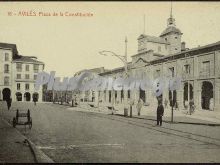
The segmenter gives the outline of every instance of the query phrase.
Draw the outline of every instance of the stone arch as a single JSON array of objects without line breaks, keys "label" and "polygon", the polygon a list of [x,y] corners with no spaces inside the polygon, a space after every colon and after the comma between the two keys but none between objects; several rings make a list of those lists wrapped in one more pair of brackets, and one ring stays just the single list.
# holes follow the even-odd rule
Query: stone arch
[{"label": "stone arch", "polygon": [[16,100],[18,101],[22,101],[22,93],[20,92],[16,92]]},{"label": "stone arch", "polygon": [[[191,100],[194,99],[193,96],[194,94],[193,89],[193,85],[191,83],[185,82],[184,85],[183,90],[184,88],[183,95],[184,106],[186,106],[186,102]],[[188,83],[189,85],[189,100],[188,97]]]},{"label": "stone arch", "polygon": [[142,100],[145,104],[146,99],[145,90],[142,90],[140,87],[139,90],[139,98],[142,99]]},{"label": "stone arch", "polygon": [[214,88],[213,83],[210,81],[204,81],[202,82],[201,91],[201,103],[202,109],[208,110],[212,109],[210,110],[213,110],[214,104],[214,98],[213,100],[214,94],[213,92]]},{"label": "stone arch", "polygon": [[26,101],[30,101],[31,99],[31,94],[29,92],[25,92],[24,95],[24,100]]},{"label": "stone arch", "polygon": [[40,95],[36,92],[34,92],[32,96],[33,101],[34,101],[38,102],[39,96]]},{"label": "stone arch", "polygon": [[3,96],[3,100],[7,100],[10,99],[11,95],[11,90],[8,88],[4,88],[2,91]]}]

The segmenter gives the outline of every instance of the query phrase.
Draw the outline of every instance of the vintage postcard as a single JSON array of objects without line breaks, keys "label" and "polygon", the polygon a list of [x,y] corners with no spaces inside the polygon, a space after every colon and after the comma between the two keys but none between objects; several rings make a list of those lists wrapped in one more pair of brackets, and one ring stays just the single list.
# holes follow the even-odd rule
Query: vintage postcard
[{"label": "vintage postcard", "polygon": [[0,8],[0,147],[0,163],[216,163],[220,162],[220,14],[220,2],[148,1],[139,2],[133,1],[89,1],[46,2],[40,1],[25,2],[11,1],[0,1]]}]

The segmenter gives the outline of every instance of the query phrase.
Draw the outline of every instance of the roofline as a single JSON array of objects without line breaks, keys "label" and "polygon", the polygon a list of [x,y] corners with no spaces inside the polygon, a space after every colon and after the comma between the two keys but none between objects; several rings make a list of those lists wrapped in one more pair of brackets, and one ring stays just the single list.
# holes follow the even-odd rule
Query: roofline
[{"label": "roofline", "polygon": [[[187,53],[191,53],[195,51],[204,49],[209,48],[220,45],[220,41],[210,44],[194,48],[187,50],[177,53],[166,56],[159,59],[153,60],[152,59],[151,63],[157,63],[157,62],[162,60],[163,62],[166,58],[167,59],[171,57],[173,57],[173,58]],[[194,54],[192,55],[195,55],[200,54],[198,53]],[[219,49],[220,51],[220,46]]]},{"label": "roofline", "polygon": [[137,56],[145,53],[153,51],[152,49],[148,50],[147,50],[143,52],[130,56],[132,57]]},{"label": "roofline", "polygon": [[36,64],[41,64],[45,65],[46,64],[40,61],[35,62],[31,62],[19,60],[12,60],[13,63],[23,63]]},{"label": "roofline", "polygon": [[[165,59],[167,59],[171,57],[175,57],[179,55],[185,55],[183,54],[188,53],[203,49],[210,48],[216,46],[218,46],[219,44],[219,49],[220,51],[220,41],[217,42],[203,46],[194,48],[187,50],[177,53],[166,56],[159,59],[153,60],[149,62],[148,63],[147,65],[149,65],[149,63],[152,64],[150,63],[156,64],[161,63],[165,61]],[[101,73],[98,75],[105,75],[110,74],[114,72],[121,71],[119,70],[124,70],[124,67],[120,67],[113,69],[106,72]],[[143,54],[141,53],[137,54],[130,57],[136,56],[140,54]],[[131,62],[127,63],[129,64],[133,63]],[[200,53],[196,53],[196,55],[198,54]]]},{"label": "roofline", "polygon": [[9,48],[8,46],[8,48],[4,47],[0,47],[1,49],[12,50],[13,50],[13,48]]},{"label": "roofline", "polygon": [[[162,32],[159,37],[162,37],[168,34],[174,32],[172,31],[162,34]],[[177,32],[180,33],[182,35],[184,34],[181,32]],[[174,33],[176,33],[175,31]]]}]

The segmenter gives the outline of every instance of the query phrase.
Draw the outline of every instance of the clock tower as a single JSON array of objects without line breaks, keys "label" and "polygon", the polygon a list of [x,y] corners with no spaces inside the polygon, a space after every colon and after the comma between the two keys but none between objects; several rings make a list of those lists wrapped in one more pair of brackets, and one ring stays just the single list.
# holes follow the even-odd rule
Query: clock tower
[{"label": "clock tower", "polygon": [[176,29],[175,19],[173,18],[172,11],[172,2],[171,4],[171,9],[170,16],[167,20],[167,28],[161,33],[160,37],[162,38],[170,44],[169,47],[169,54],[172,54],[177,53],[181,51],[181,37],[183,33],[177,28]]}]

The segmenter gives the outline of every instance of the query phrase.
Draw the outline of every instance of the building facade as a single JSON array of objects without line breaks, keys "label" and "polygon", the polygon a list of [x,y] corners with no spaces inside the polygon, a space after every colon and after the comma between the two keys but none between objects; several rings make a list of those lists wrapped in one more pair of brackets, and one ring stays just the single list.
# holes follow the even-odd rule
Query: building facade
[{"label": "building facade", "polygon": [[37,77],[38,72],[40,72],[44,70],[44,63],[39,61],[38,61],[36,57],[19,55],[17,48],[15,44],[0,43],[0,68],[1,66],[0,73],[0,100],[4,100],[9,97],[10,98],[14,101],[33,101],[34,96],[35,97],[39,100],[37,101],[42,101],[42,86],[39,91],[35,91],[34,87],[35,81]]},{"label": "building facade", "polygon": [[[182,77],[181,86],[178,90],[172,91],[166,88],[160,97],[163,101],[168,100],[170,106],[174,105],[176,108],[183,109],[187,107],[190,100],[193,100],[198,110],[205,110],[220,111],[220,42],[218,42],[203,46],[191,49],[185,48],[185,42],[180,41],[183,34],[175,25],[175,20],[171,14],[167,21],[167,27],[159,36],[159,37],[142,34],[138,37],[138,47],[137,54],[132,56],[132,61],[128,63],[128,75],[135,78],[143,79],[147,77],[153,80],[162,76],[172,79],[174,77]],[[107,106],[113,104],[127,104],[129,100],[134,100],[135,105],[140,98],[144,101],[145,105],[151,108],[156,108],[159,99],[154,95],[152,90],[145,91],[138,89],[139,90],[125,91],[121,90],[121,91],[108,90],[104,91],[96,91],[97,93],[94,102],[101,102],[99,105]],[[112,70],[103,72],[99,74],[100,76],[117,78],[115,77],[123,77],[125,74],[125,70],[123,66]]]}]

